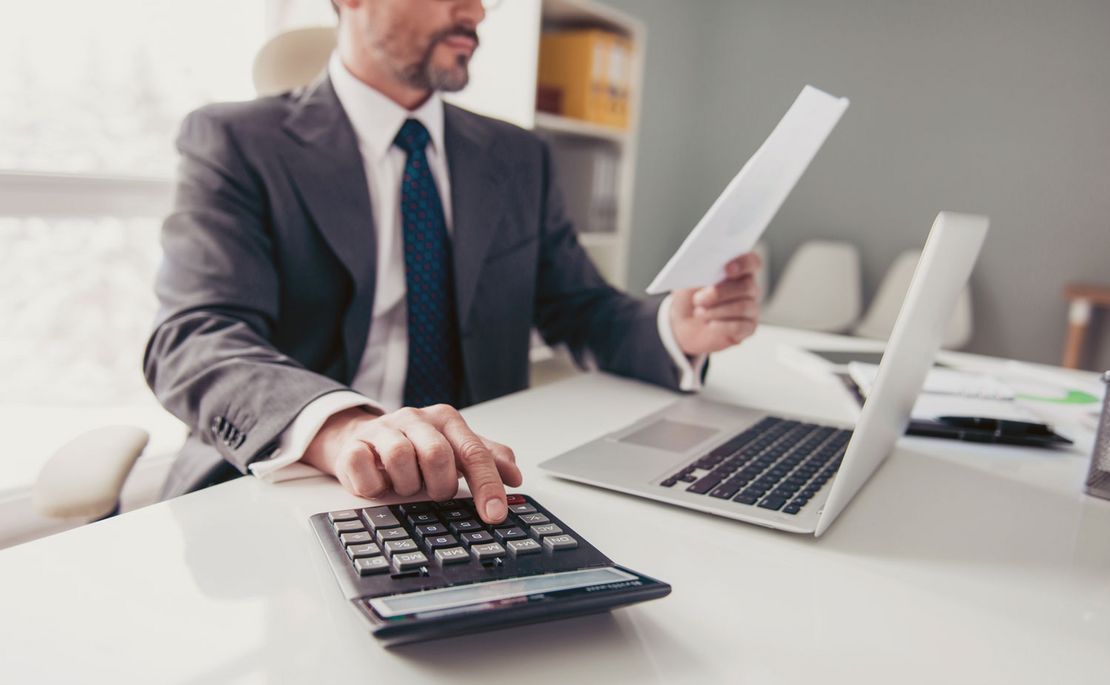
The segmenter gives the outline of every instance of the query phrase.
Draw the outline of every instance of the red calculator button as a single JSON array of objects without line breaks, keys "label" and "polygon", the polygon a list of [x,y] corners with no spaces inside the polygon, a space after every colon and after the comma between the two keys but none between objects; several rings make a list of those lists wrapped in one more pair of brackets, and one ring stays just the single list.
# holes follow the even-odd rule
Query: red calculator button
[{"label": "red calculator button", "polygon": [[515,494],[507,494],[507,502],[509,505],[522,504],[526,503],[526,499],[523,495]]}]

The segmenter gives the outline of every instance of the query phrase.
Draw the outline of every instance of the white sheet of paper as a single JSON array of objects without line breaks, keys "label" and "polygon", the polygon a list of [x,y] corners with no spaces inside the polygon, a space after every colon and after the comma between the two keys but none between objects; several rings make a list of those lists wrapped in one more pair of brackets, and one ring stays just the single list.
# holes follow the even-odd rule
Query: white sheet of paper
[{"label": "white sheet of paper", "polygon": [[[920,393],[937,395],[956,396],[966,398],[1011,401],[1015,399],[1016,393],[1010,385],[990,375],[937,367],[933,367],[928,373]],[[848,367],[849,375],[859,388],[864,396],[869,396],[879,371],[879,365],[856,362],[849,362]]]},{"label": "white sheet of paper", "polygon": [[924,393],[918,397],[912,410],[912,418],[916,420],[935,420],[942,416],[975,417],[1034,422],[1039,421],[1038,417],[1021,405],[1013,401],[984,398],[974,398]]},{"label": "white sheet of paper", "polygon": [[752,249],[850,103],[846,98],[839,98],[807,85],[769,136],[723,191],[647,289],[651,295],[683,288],[707,286],[724,279],[724,266],[732,259]]}]

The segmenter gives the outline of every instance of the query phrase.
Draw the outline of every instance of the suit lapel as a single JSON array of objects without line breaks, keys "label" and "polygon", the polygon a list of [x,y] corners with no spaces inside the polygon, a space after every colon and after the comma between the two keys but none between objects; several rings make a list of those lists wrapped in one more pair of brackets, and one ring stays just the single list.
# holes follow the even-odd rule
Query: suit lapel
[{"label": "suit lapel", "polygon": [[448,104],[445,108],[445,144],[450,177],[452,205],[452,232],[453,266],[455,272],[457,313],[462,332],[467,332],[467,322],[486,255],[497,230],[503,207],[503,192],[501,185],[504,173],[493,141],[486,131],[475,125],[477,121],[466,113]]},{"label": "suit lapel", "polygon": [[365,171],[354,132],[328,78],[324,74],[306,90],[283,126],[297,144],[288,146],[282,153],[288,172],[294,181],[293,185],[320,232],[350,275],[354,284],[352,299],[344,317],[343,336],[347,382],[351,380],[356,372],[365,347],[373,310],[376,266],[376,233]]}]

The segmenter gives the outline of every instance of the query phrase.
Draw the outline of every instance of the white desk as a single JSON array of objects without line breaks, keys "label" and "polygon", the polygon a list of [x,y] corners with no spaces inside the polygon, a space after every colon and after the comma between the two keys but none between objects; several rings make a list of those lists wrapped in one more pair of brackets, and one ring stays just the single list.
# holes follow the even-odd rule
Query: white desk
[{"label": "white desk", "polygon": [[[608,377],[584,376],[472,408],[465,413],[479,431],[515,446],[526,476],[525,488],[615,560],[673,584],[671,597],[607,614],[386,650],[373,640],[342,597],[306,522],[311,513],[359,504],[335,483],[321,478],[269,486],[247,478],[0,553],[0,679],[4,682],[321,682],[421,683],[426,682],[599,683],[654,682],[859,683],[1106,683],[1110,668],[1110,503],[1080,495],[1089,442],[1066,454],[908,438],[822,540],[785,534],[556,480],[534,468],[538,462],[660,407],[673,397],[664,391]],[[834,384],[820,384],[778,362],[776,341],[794,339],[844,344],[842,339],[766,329],[740,349],[717,357],[711,370],[712,394],[841,420],[852,413]]]}]

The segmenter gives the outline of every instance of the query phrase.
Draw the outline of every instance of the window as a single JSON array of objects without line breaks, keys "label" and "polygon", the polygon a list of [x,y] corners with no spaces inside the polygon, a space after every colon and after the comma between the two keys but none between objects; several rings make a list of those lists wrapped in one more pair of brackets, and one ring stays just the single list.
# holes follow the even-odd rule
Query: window
[{"label": "window", "polygon": [[5,402],[50,405],[101,405],[142,404],[150,394],[141,375],[141,354],[157,307],[151,285],[160,255],[158,240],[160,220],[152,218],[114,218],[62,219],[27,217],[0,219],[0,312],[4,312],[4,324],[0,336],[0,352]]},{"label": "window", "polygon": [[0,466],[0,491],[28,484],[52,450],[79,430],[122,421],[152,428],[156,444],[167,425],[141,375],[141,356],[156,310],[152,281],[160,258],[159,227],[170,206],[176,157],[173,141],[183,115],[206,102],[252,98],[251,61],[270,31],[288,23],[292,0],[56,0],[55,2],[0,2],[0,159],[0,429],[7,435]]},{"label": "window", "polygon": [[172,137],[184,113],[207,101],[251,98],[250,66],[254,55],[264,39],[266,0],[193,0],[173,3],[168,0],[59,0],[52,2],[6,2],[0,12],[0,106],[0,169],[27,171],[112,174],[126,176],[171,176],[174,162]]}]

